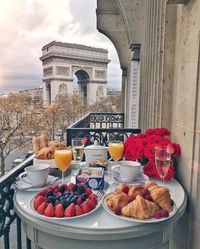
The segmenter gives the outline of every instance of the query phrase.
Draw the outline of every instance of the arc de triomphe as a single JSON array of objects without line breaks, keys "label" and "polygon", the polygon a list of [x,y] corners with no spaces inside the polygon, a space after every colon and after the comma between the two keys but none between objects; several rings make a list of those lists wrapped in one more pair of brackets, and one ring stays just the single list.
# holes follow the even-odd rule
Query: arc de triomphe
[{"label": "arc de triomphe", "polygon": [[90,104],[95,103],[99,96],[100,95],[107,96],[107,66],[109,62],[108,57],[108,51],[104,49],[75,44],[52,41],[46,45],[42,49],[42,55],[40,59],[43,65],[43,87],[44,103],[53,103],[56,97],[59,92],[68,91],[69,94],[72,94],[75,89],[74,88],[75,83],[74,78],[76,78],[78,85],[78,89],[83,97],[85,104]]}]

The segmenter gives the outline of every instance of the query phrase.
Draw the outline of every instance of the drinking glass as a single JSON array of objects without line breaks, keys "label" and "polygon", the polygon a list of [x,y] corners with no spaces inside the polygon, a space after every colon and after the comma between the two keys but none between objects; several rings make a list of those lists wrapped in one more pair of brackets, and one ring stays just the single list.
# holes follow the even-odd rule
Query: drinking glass
[{"label": "drinking glass", "polygon": [[79,168],[80,163],[83,157],[84,149],[84,144],[82,143],[82,139],[80,138],[76,138],[72,139],[72,147],[73,157],[76,163],[76,167],[75,172],[72,173],[76,174]]},{"label": "drinking glass", "polygon": [[161,180],[163,183],[166,176],[169,169],[169,167],[171,163],[171,154],[168,152],[167,147],[168,146],[156,146],[155,149],[155,162],[157,170],[158,173],[161,178]]},{"label": "drinking glass", "polygon": [[[123,155],[124,149],[124,143],[121,141],[111,141],[110,143],[109,141],[108,150],[111,157],[115,162],[115,166],[119,165],[118,164],[119,159],[120,160]],[[112,169],[114,166],[110,169],[109,168],[109,172],[108,172],[111,177],[112,171]]]},{"label": "drinking glass", "polygon": [[69,149],[56,149],[55,152],[54,156],[55,162],[57,166],[62,173],[62,183],[64,183],[64,173],[70,166],[70,164],[72,160],[72,151]]}]

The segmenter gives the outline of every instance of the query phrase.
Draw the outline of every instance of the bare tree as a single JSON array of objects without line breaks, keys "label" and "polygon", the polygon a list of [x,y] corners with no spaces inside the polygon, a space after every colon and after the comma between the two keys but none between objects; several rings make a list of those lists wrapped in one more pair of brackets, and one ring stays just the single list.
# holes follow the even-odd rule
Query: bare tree
[{"label": "bare tree", "polygon": [[38,119],[37,110],[34,106],[33,102],[33,98],[26,93],[16,94],[10,94],[9,96],[0,98],[0,148],[1,170],[1,175],[4,175],[5,171],[5,160],[8,155],[14,150],[21,147],[26,145],[31,139],[31,135],[34,130],[38,129],[38,125],[40,122],[36,119]]}]

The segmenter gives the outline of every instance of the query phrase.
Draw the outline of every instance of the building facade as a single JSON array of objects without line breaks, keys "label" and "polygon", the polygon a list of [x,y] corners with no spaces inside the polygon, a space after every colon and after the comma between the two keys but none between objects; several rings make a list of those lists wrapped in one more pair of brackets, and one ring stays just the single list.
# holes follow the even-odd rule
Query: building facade
[{"label": "building facade", "polygon": [[53,103],[58,93],[63,93],[65,92],[70,94],[78,90],[74,88],[74,84],[78,84],[78,89],[82,95],[83,98],[86,105],[95,103],[100,94],[106,96],[107,90],[107,66],[109,62],[108,57],[108,51],[104,49],[100,48],[96,48],[77,44],[65,43],[53,41],[46,45],[42,49],[42,55],[40,59],[43,65],[43,83],[44,103]]},{"label": "building facade", "polygon": [[129,126],[132,118],[136,114],[136,125],[144,131],[148,128],[157,127],[167,127],[171,132],[173,141],[180,144],[182,149],[182,153],[179,161],[175,169],[176,177],[184,187],[188,195],[189,203],[187,211],[185,215],[181,220],[178,227],[174,232],[174,239],[170,248],[181,249],[200,249],[200,217],[199,213],[200,207],[200,93],[200,9],[200,0],[194,0],[97,0],[97,29],[111,39],[117,51],[122,69],[122,85],[124,100],[124,110],[126,114],[126,125]]}]

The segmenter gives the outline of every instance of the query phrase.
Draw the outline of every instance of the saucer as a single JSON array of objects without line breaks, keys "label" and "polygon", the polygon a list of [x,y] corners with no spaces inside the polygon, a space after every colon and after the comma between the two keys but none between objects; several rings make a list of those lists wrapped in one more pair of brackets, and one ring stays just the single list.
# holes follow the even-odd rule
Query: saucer
[{"label": "saucer", "polygon": [[[33,191],[38,191],[49,185],[51,185],[59,178],[57,177],[53,177],[55,176],[48,175],[47,181],[45,185],[43,186],[39,185],[41,186],[33,186],[30,184],[26,182],[21,179],[17,180],[15,183],[15,185],[16,189],[20,190]],[[22,179],[27,180],[28,180],[28,177],[26,176]]]},{"label": "saucer", "polygon": [[149,180],[148,176],[147,176],[141,172],[135,179],[136,180],[131,181],[128,181],[121,177],[120,175],[119,168],[118,169],[117,167],[113,169],[113,178],[116,183],[131,183],[129,184],[137,183],[144,183]]}]

